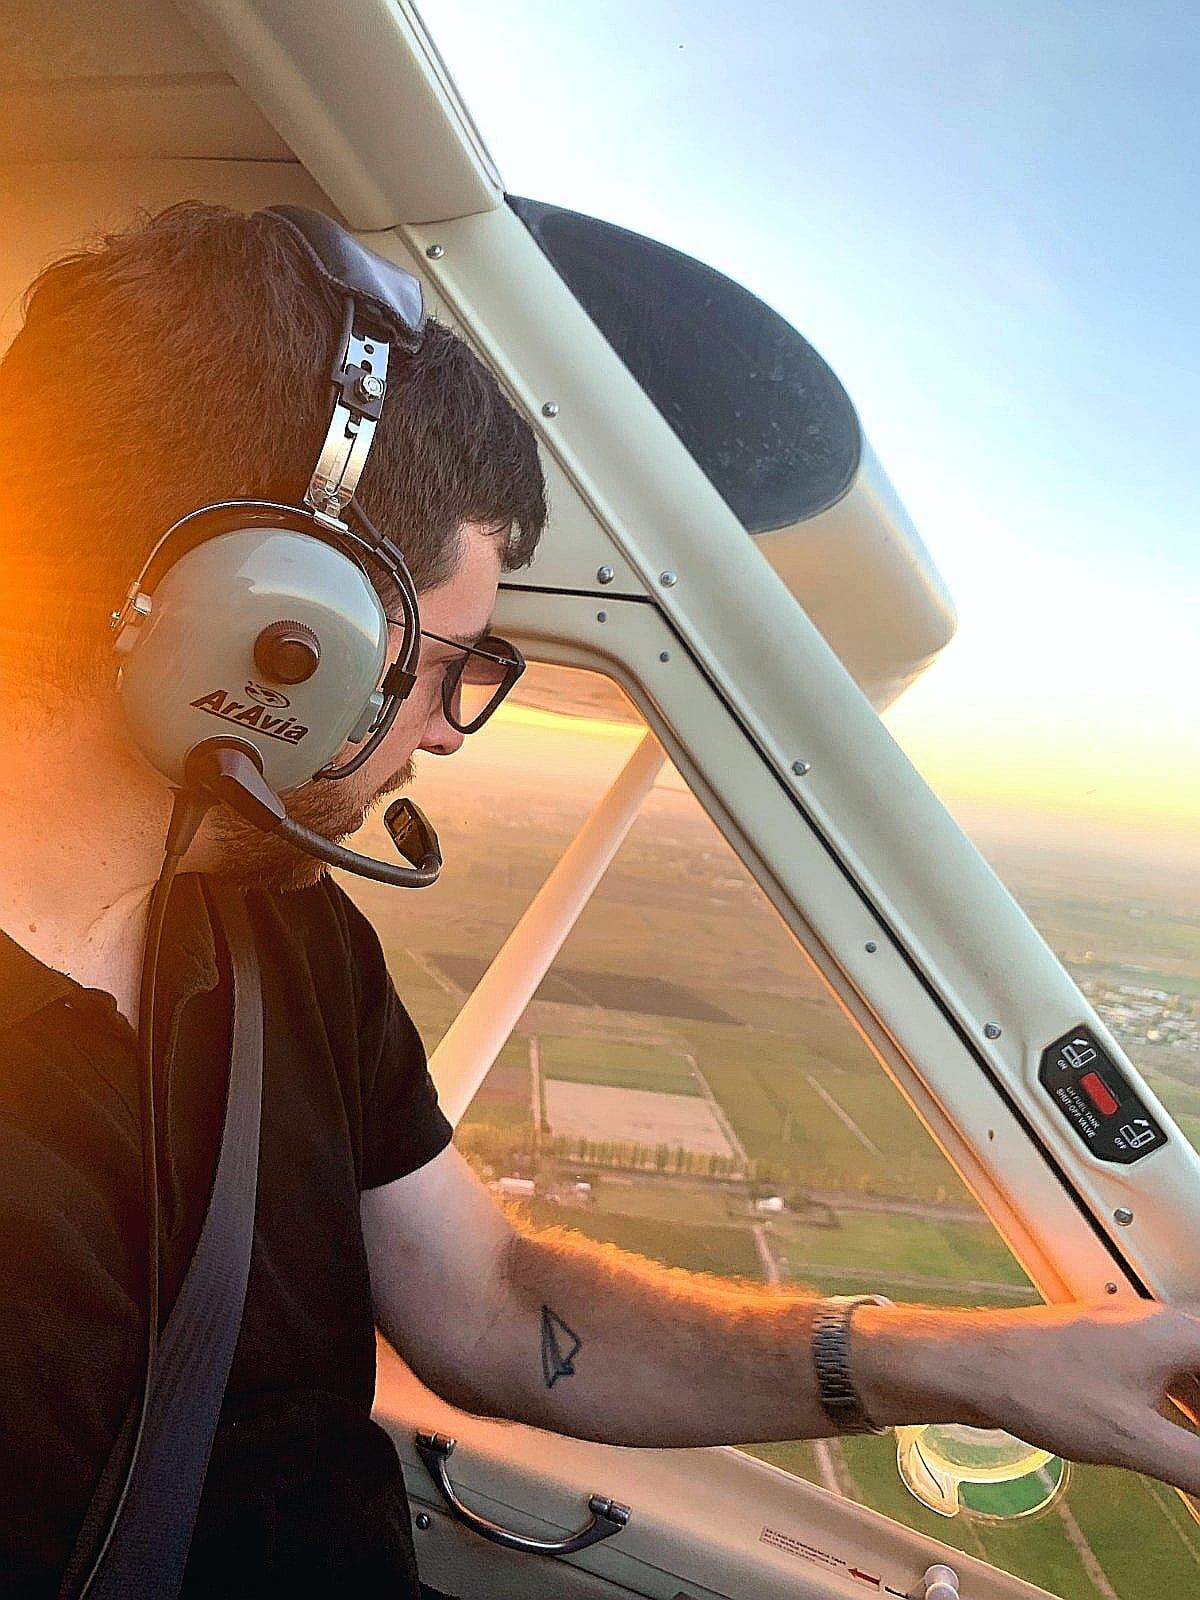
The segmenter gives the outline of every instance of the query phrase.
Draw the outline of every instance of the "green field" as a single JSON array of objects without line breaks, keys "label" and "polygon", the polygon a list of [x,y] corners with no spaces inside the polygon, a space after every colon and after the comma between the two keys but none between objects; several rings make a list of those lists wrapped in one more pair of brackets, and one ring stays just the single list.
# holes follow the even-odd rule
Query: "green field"
[{"label": "green field", "polygon": [[536,1201],[527,1205],[529,1219],[538,1226],[561,1225],[570,1227],[596,1241],[615,1244],[634,1253],[660,1261],[665,1265],[725,1276],[756,1278],[762,1273],[752,1236],[747,1229],[719,1224],[656,1220],[601,1211],[568,1209]]},{"label": "green field", "polygon": [[[649,1223],[676,1223],[682,1220],[688,1225],[736,1226],[748,1231],[751,1222],[744,1199],[722,1185],[705,1183],[694,1180],[623,1179],[597,1173],[594,1177],[592,1211]],[[648,1250],[657,1259],[667,1259],[653,1250]]]},{"label": "green field", "polygon": [[978,1281],[1023,1286],[1028,1282],[999,1238],[985,1225],[923,1217],[845,1211],[840,1213],[837,1228],[808,1226],[800,1222],[774,1222],[771,1227],[777,1250],[786,1254],[792,1276],[802,1274],[806,1268],[872,1268],[882,1264],[895,1273],[938,1278],[967,1287]]},{"label": "green field", "polygon": [[540,1039],[542,1074],[544,1078],[622,1088],[696,1096],[704,1090],[684,1056],[658,1048],[591,1037],[579,1038],[542,1035]]},{"label": "green field", "polygon": [[[780,1184],[969,1206],[967,1191],[872,1059],[858,1059],[859,1042],[855,1035],[844,1036],[840,1061],[828,1036],[832,1023],[847,1027],[840,1015],[822,1018],[826,1027],[813,1038],[722,1028],[712,1024],[677,1024],[692,1044],[699,1067],[747,1152],[766,1165]],[[820,1085],[858,1130],[857,1134],[829,1109],[810,1080]]]},{"label": "green field", "polygon": [[[929,1304],[1012,1305],[1035,1302],[1036,1296],[1014,1262],[985,1225],[887,1214],[843,1212],[836,1227],[809,1226],[794,1220],[772,1219],[765,1228],[785,1281],[831,1293],[884,1292],[896,1299]],[[609,1241],[669,1265],[683,1265],[689,1232],[704,1240],[692,1265],[703,1255],[705,1270],[762,1280],[763,1272],[752,1230],[757,1220],[732,1189],[712,1184],[613,1179],[595,1174],[590,1208],[541,1208],[536,1214]]]},{"label": "green field", "polygon": [[1006,1249],[988,1226],[933,1218],[844,1211],[836,1228],[813,1227],[797,1222],[772,1222],[773,1249],[788,1280],[832,1293],[884,1293],[893,1299],[928,1304],[1013,1305],[1037,1303],[1039,1297]]},{"label": "green field", "polygon": [[1149,1085],[1171,1114],[1180,1120],[1189,1118],[1195,1121],[1200,1119],[1200,1088],[1158,1070],[1143,1066],[1142,1071]]}]

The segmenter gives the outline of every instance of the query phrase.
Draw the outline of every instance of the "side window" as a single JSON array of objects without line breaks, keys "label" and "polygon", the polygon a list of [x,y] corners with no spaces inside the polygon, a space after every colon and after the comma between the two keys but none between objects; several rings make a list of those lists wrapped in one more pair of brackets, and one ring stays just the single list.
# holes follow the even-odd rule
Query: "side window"
[{"label": "side window", "polygon": [[[829,1293],[867,1291],[927,1304],[1021,1306],[1038,1298],[1015,1260],[849,1023],[790,934],[677,774],[665,766],[629,835],[461,1122],[457,1142],[490,1184],[523,1200],[532,1222],[556,1222],[674,1266]],[[603,679],[534,668],[519,705],[498,713],[486,735],[450,762],[419,765],[415,793],[442,831],[447,867],[442,884],[427,893],[371,900],[404,997],[432,1047],[595,801],[645,731]],[[1072,1600],[1152,1600],[1196,1586],[1200,1533],[1172,1491],[1129,1474],[1077,1468],[1067,1494],[1039,1517],[996,1524],[940,1517],[914,1501],[897,1474],[893,1436],[750,1447],[754,1453]]]}]

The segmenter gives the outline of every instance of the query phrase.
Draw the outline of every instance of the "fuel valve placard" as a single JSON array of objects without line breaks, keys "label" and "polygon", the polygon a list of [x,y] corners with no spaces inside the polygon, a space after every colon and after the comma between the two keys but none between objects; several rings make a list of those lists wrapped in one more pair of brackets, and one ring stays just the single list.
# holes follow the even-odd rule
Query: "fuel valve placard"
[{"label": "fuel valve placard", "polygon": [[1041,1056],[1039,1078],[1083,1142],[1101,1160],[1121,1164],[1133,1164],[1167,1143],[1167,1135],[1143,1105],[1101,1043],[1084,1027],[1076,1028],[1049,1046]]}]

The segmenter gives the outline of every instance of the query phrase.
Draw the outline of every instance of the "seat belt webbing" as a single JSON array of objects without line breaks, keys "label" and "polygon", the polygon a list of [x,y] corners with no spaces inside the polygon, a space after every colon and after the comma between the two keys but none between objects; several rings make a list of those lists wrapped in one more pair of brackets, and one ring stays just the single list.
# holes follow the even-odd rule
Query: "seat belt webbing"
[{"label": "seat belt webbing", "polygon": [[[102,1564],[88,1592],[88,1600],[175,1600],[181,1585],[205,1477],[242,1318],[252,1249],[258,1169],[264,1039],[262,998],[257,957],[243,900],[235,890],[219,885],[212,895],[231,960],[233,987],[230,1070],[221,1145],[208,1209],[198,1244],[160,1342],[142,1445],[126,1501]],[[93,1528],[98,1504],[112,1504],[113,1460],[126,1461],[131,1429],[125,1427],[100,1480],[83,1529]],[[71,1566],[76,1570],[80,1551],[78,1545]]]}]

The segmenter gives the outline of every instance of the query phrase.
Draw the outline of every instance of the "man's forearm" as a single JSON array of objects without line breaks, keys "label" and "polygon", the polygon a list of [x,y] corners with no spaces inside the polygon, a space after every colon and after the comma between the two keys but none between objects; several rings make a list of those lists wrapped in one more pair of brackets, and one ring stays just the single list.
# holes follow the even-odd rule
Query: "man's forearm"
[{"label": "man's forearm", "polygon": [[[568,1434],[622,1445],[692,1446],[828,1436],[838,1431],[821,1404],[811,1345],[816,1299],[669,1270],[555,1230],[510,1239],[491,1316],[441,1391],[463,1407]],[[1158,1413],[1165,1392],[1200,1365],[1200,1317],[1186,1311],[1129,1299],[1115,1304],[968,1311],[864,1303],[854,1313],[850,1342],[850,1373],[866,1414],[877,1426],[946,1421],[1000,1428],[1073,1460],[1124,1465],[1200,1494],[1200,1442]],[[1087,1404],[1081,1404],[1080,1374],[1087,1376]]]},{"label": "man's forearm", "polygon": [[[817,1299],[663,1268],[616,1250],[553,1231],[513,1238],[504,1262],[505,1284],[493,1318],[470,1355],[441,1389],[464,1407],[587,1438],[628,1445],[685,1446],[824,1436],[836,1430],[820,1403],[810,1344]],[[877,1423],[936,1419],[935,1413],[968,1422],[971,1408],[952,1388],[956,1353],[916,1311],[865,1306],[856,1311],[851,1338],[856,1381],[870,1394]],[[896,1342],[907,1347],[913,1373],[932,1374],[942,1395],[918,1392],[915,1382],[874,1374],[881,1360],[897,1360]]]},{"label": "man's forearm", "polygon": [[[561,1230],[520,1233],[497,1211],[461,1157],[451,1148],[415,1174],[363,1195],[364,1233],[378,1318],[386,1334],[430,1387],[465,1409],[611,1443],[665,1447],[815,1437],[839,1431],[823,1410],[811,1351],[815,1299],[661,1268]],[[947,1421],[998,1427],[1070,1459],[1133,1467],[1200,1495],[1200,1442],[1158,1413],[1166,1391],[1189,1392],[1200,1369],[1200,1314],[1127,1296],[1092,1304],[967,1311],[864,1304],[855,1311],[849,1339],[850,1374],[866,1415],[877,1425]]]}]

